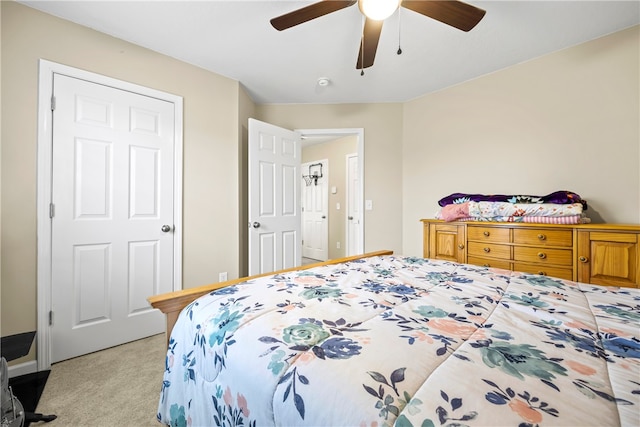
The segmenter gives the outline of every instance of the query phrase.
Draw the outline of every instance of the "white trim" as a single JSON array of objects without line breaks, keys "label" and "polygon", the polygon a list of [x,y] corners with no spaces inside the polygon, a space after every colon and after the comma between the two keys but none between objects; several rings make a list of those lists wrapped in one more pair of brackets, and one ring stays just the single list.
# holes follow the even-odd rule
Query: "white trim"
[{"label": "white trim", "polygon": [[[360,253],[364,253],[363,249],[357,244],[354,252],[349,251],[350,245],[350,227],[354,227],[350,219],[349,220],[351,195],[350,186],[350,178],[352,178],[350,171],[350,159],[354,157],[358,159],[358,153],[350,153],[345,155],[345,165],[346,177],[345,186],[346,190],[345,205],[345,212],[346,214],[344,219],[345,223],[345,256],[356,255]],[[361,223],[364,219],[364,211],[361,211],[359,220]]]},{"label": "white trim", "polygon": [[12,378],[33,373],[38,372],[37,365],[37,361],[34,360],[26,362],[10,366],[8,366],[8,378]]},{"label": "white trim", "polygon": [[52,183],[52,127],[51,97],[53,92],[53,74],[60,74],[140,94],[173,103],[175,107],[175,131],[174,140],[175,144],[174,163],[174,270],[174,290],[182,290],[182,227],[183,133],[183,98],[179,96],[49,61],[40,58],[39,65],[37,155],[37,338],[37,371],[51,369],[51,341],[48,314],[51,309],[51,222],[49,216],[49,206],[51,201]]},{"label": "white trim", "polygon": [[365,242],[364,225],[364,202],[365,198],[364,189],[364,128],[336,128],[332,129],[296,129],[295,131],[303,136],[312,137],[321,137],[334,136],[337,138],[344,136],[348,136],[352,135],[357,137],[357,147],[359,179],[359,188],[362,217],[358,226],[359,228],[360,241],[358,244],[358,253],[364,253]]}]

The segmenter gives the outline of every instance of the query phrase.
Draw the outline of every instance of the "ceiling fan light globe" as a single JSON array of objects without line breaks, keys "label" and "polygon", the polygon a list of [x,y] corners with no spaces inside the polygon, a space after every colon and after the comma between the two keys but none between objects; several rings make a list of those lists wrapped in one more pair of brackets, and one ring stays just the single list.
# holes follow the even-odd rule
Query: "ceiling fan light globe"
[{"label": "ceiling fan light globe", "polygon": [[361,11],[366,17],[373,20],[380,21],[385,19],[392,15],[399,6],[401,0],[358,0],[358,4]]}]

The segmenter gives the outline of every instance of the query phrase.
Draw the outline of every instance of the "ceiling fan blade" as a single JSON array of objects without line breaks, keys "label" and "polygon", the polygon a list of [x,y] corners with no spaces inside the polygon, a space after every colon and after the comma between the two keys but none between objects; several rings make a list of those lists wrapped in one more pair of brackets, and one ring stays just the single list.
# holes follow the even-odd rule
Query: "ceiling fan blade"
[{"label": "ceiling fan blade", "polygon": [[383,23],[385,21],[378,21],[367,18],[365,21],[356,67],[356,69],[361,69],[370,67],[373,65],[379,40]]},{"label": "ceiling fan blade", "polygon": [[483,18],[486,12],[484,10],[463,2],[455,0],[405,0],[400,4],[404,7],[431,18],[464,31],[468,31],[475,27],[478,22]]},{"label": "ceiling fan blade", "polygon": [[357,0],[324,0],[291,12],[272,19],[270,21],[273,27],[280,31],[284,30],[311,20],[345,8],[357,3]]}]

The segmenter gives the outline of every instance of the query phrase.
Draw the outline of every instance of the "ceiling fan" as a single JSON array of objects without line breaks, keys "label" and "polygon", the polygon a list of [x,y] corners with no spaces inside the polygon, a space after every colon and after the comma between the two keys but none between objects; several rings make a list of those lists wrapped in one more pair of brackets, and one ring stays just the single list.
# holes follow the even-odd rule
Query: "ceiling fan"
[{"label": "ceiling fan", "polygon": [[274,28],[281,31],[337,11],[358,3],[360,10],[365,17],[363,30],[358,57],[356,64],[356,69],[364,69],[373,65],[384,19],[390,16],[400,7],[404,7],[413,11],[464,31],[470,31],[485,16],[485,11],[469,4],[456,0],[323,0],[272,19],[271,23]]}]

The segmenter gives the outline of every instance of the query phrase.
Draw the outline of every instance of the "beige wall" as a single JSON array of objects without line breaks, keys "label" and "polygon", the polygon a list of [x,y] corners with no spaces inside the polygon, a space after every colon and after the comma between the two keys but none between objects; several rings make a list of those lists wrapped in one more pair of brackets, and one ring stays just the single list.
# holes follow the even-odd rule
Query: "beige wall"
[{"label": "beige wall", "polygon": [[390,249],[399,254],[402,250],[402,108],[402,104],[384,104],[268,105],[257,105],[258,119],[289,129],[323,129],[346,128],[364,128],[364,198],[373,200],[373,210],[365,212],[364,218],[365,252],[381,249]]},{"label": "beige wall", "polygon": [[13,2],[2,1],[1,32],[2,76],[2,123],[1,206],[2,220],[1,335],[7,335],[36,329],[36,156],[38,60],[41,58],[178,95],[184,97],[183,282],[185,288],[217,281],[219,271],[227,271],[232,278],[238,275],[239,189],[237,179],[230,180],[228,176],[238,176],[239,106],[239,84],[235,81],[43,13]]},{"label": "beige wall", "polygon": [[239,147],[239,174],[238,178],[239,194],[239,251],[238,258],[239,268],[238,277],[248,276],[248,206],[248,118],[256,118],[256,106],[244,90],[240,90],[239,124],[241,140]]},{"label": "beige wall", "polygon": [[[345,257],[346,229],[346,218],[347,214],[346,205],[346,173],[347,167],[346,154],[357,154],[357,136],[346,136],[328,142],[309,145],[302,148],[302,162],[307,163],[324,160],[328,161],[327,167],[329,180],[327,184],[328,192],[328,255],[329,259]],[[336,187],[336,194],[330,191],[332,187]],[[303,170],[303,174],[309,173],[307,170]],[[340,249],[336,246],[340,241]],[[337,203],[341,208],[337,210]]]},{"label": "beige wall", "polygon": [[545,194],[557,190],[570,190],[578,193],[590,203],[588,213],[595,221],[640,223],[640,169],[639,52],[640,26],[524,63],[415,100],[404,105],[403,174],[403,253],[421,255],[421,231],[419,218],[434,218],[438,199],[455,192]]}]

